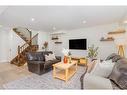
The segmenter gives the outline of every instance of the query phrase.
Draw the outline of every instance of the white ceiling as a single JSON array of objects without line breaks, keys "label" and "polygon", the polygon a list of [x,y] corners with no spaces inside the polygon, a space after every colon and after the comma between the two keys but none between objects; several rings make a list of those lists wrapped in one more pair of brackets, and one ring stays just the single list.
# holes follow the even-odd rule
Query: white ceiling
[{"label": "white ceiling", "polygon": [[[127,11],[127,7],[123,6],[113,6],[115,7],[109,6],[11,6],[7,7],[5,6],[3,7],[4,6],[0,7],[0,24],[4,26],[14,27],[19,26],[26,27],[37,30],[49,31],[53,31],[53,27],[56,27],[56,30],[68,30],[81,28],[85,27],[96,26],[96,25],[112,23],[120,21],[122,19],[126,19]],[[87,23],[85,24],[82,23],[83,20],[86,20]],[[35,21],[31,21],[31,17],[35,19]]]}]

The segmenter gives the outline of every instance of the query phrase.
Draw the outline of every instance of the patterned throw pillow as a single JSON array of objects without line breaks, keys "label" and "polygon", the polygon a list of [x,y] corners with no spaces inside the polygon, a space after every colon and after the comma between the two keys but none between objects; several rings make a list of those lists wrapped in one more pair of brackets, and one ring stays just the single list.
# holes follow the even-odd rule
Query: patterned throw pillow
[{"label": "patterned throw pillow", "polygon": [[53,60],[51,59],[53,58],[49,55],[45,55],[45,61]]}]

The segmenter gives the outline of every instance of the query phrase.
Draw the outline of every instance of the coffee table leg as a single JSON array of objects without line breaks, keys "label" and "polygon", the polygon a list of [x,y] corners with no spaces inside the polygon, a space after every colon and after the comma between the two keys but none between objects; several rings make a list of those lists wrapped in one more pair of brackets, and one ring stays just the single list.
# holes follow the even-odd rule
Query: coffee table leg
[{"label": "coffee table leg", "polygon": [[68,69],[66,69],[65,72],[65,82],[67,82],[68,76]]},{"label": "coffee table leg", "polygon": [[53,67],[53,75],[54,79],[56,75],[56,69],[54,65]]}]

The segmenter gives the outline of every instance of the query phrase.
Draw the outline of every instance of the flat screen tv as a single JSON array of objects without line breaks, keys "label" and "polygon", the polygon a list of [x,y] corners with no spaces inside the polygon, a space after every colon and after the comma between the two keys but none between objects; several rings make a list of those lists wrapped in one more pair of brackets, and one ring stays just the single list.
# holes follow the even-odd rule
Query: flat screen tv
[{"label": "flat screen tv", "polygon": [[87,39],[70,39],[69,42],[69,49],[82,50],[86,50],[87,48]]}]

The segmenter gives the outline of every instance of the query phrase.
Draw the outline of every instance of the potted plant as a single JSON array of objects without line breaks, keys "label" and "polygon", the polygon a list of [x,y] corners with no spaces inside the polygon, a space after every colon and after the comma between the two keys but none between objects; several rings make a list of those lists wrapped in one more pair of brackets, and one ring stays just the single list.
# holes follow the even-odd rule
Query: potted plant
[{"label": "potted plant", "polygon": [[98,53],[98,51],[99,47],[95,47],[93,44],[92,46],[88,47],[88,56],[87,57],[91,60],[95,59],[97,57]]},{"label": "potted plant", "polygon": [[43,49],[46,51],[47,51],[48,43],[49,42],[45,41],[42,48]]}]

